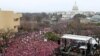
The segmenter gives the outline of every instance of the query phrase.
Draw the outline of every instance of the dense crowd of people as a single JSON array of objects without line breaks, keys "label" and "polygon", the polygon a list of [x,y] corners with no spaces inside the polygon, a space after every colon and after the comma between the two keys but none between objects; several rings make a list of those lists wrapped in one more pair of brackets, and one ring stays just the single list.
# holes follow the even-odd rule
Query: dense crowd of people
[{"label": "dense crowd of people", "polygon": [[44,31],[38,31],[34,32],[29,32],[31,33],[28,32],[20,34],[17,34],[14,38],[10,39],[9,43],[9,47],[6,48],[3,54],[5,56],[50,56],[51,55],[52,56],[54,49],[58,47],[58,44],[52,41],[44,41],[43,35],[44,33]]},{"label": "dense crowd of people", "polygon": [[[57,43],[49,40],[46,40],[44,36],[45,33],[48,32],[53,31],[48,28],[45,29],[41,29],[40,31],[28,32],[19,32],[15,34],[16,35],[11,37],[13,38],[10,38],[8,43],[8,47],[3,50],[3,54],[1,55],[0,53],[0,56],[53,56],[55,49],[57,49],[59,46]],[[2,41],[0,41],[0,44],[2,44]],[[67,45],[69,44],[67,43],[66,43]]]}]

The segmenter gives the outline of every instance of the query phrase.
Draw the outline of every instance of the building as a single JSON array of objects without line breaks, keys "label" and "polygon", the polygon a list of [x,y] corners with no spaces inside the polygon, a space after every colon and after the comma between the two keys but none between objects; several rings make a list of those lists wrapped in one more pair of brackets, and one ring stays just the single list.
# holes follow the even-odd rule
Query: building
[{"label": "building", "polygon": [[80,13],[79,12],[78,6],[77,5],[75,0],[75,3],[70,14],[72,15],[72,17],[76,14]]},{"label": "building", "polygon": [[15,32],[19,31],[18,30],[18,28],[20,24],[20,17],[22,17],[22,15],[18,13],[14,13],[13,11],[0,11],[0,30],[7,31],[9,28],[9,30],[13,30]]},{"label": "building", "polygon": [[80,22],[86,24],[91,23],[91,19],[90,21],[91,18],[87,17],[86,18],[82,18],[81,17]]},{"label": "building", "polygon": [[100,15],[96,15],[92,16],[92,19],[91,19],[93,23],[100,23]]},{"label": "building", "polygon": [[77,14],[81,14],[81,12],[80,12],[76,3],[76,1],[71,11],[66,11],[68,12],[63,11],[61,12],[57,12],[57,14],[61,14],[62,16],[61,20],[67,20],[73,18],[73,16]]},{"label": "building", "polygon": [[[78,7],[76,1],[75,4],[73,6],[71,11],[64,11],[56,12],[58,16],[59,14],[62,15],[61,21],[62,20],[68,20],[72,18],[77,14],[81,14],[85,15],[90,18],[94,15],[95,15],[95,12],[93,11],[80,11]],[[84,21],[88,20],[90,19],[87,19]],[[98,14],[99,14],[99,13],[98,12]],[[84,20],[84,19],[83,18],[83,20]]]}]

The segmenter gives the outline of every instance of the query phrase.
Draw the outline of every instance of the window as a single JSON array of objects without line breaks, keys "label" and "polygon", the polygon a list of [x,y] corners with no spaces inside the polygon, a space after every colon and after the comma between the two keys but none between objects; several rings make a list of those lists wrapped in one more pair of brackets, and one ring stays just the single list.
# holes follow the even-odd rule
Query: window
[{"label": "window", "polygon": [[17,28],[17,26],[14,26],[14,28]]},{"label": "window", "polygon": [[19,18],[15,18],[17,19],[14,19],[14,21],[18,21]]}]

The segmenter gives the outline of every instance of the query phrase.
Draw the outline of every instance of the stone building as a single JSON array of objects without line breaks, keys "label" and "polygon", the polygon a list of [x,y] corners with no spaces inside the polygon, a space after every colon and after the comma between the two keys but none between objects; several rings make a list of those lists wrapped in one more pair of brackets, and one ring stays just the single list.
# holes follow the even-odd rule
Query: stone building
[{"label": "stone building", "polygon": [[19,24],[20,26],[20,18],[22,15],[18,13],[16,13],[12,11],[1,11],[0,9],[0,30],[7,31],[9,29],[14,31],[15,32],[19,31],[18,30]]}]

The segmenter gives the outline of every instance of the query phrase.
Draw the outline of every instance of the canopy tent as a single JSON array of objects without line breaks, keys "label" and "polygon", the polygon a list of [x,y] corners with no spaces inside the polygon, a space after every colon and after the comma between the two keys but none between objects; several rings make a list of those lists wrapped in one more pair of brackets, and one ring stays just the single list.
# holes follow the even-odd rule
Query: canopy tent
[{"label": "canopy tent", "polygon": [[68,34],[64,34],[61,38],[69,39],[80,40],[87,41],[93,37],[86,36],[76,35]]},{"label": "canopy tent", "polygon": [[91,40],[92,45],[93,44],[97,44],[96,40],[92,37],[87,36],[75,35],[69,34],[65,34],[60,38],[69,39],[78,40],[87,41]]}]

